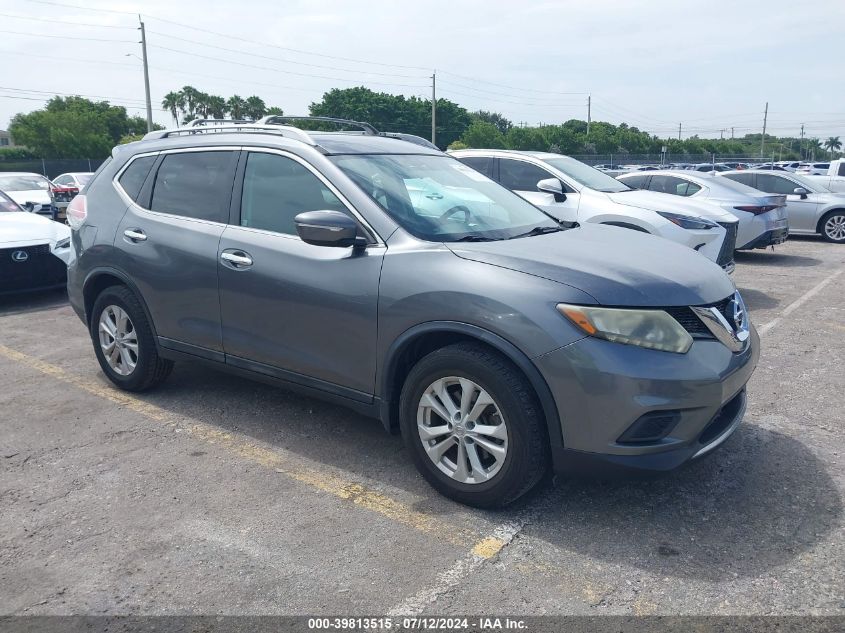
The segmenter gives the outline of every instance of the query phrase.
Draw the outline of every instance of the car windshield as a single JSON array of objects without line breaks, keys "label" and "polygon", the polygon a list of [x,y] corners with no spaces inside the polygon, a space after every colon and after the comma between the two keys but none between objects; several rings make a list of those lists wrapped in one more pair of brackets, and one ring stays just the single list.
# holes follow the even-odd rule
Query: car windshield
[{"label": "car windshield", "polygon": [[558,223],[534,206],[471,168],[450,157],[427,155],[340,155],[330,159],[406,230],[420,239],[442,242],[502,240],[561,229]]},{"label": "car windshield", "polygon": [[549,158],[543,157],[541,160],[558,170],[579,184],[590,189],[608,193],[633,190],[629,186],[598,170],[575,159],[565,156]]},{"label": "car windshield", "polygon": [[13,200],[4,193],[0,192],[0,212],[17,212],[22,210]]},{"label": "car windshield", "polygon": [[810,192],[819,193],[824,193],[830,190],[821,184],[805,176],[793,172],[788,177],[799,184],[799,186],[803,187]]},{"label": "car windshield", "polygon": [[92,174],[77,174],[76,179],[81,187],[87,185],[90,180],[92,176]]},{"label": "car windshield", "polygon": [[49,190],[49,183],[47,179],[37,175],[6,175],[0,176],[0,190],[12,191]]}]

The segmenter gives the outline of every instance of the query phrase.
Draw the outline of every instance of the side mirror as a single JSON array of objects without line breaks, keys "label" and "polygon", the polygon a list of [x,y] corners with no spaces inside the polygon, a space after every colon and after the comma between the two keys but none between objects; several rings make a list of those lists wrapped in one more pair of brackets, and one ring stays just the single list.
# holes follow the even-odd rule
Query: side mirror
[{"label": "side mirror", "polygon": [[799,195],[802,199],[806,199],[808,195],[809,191],[802,187],[796,187],[793,191],[794,195]]},{"label": "side mirror", "polygon": [[562,183],[556,178],[541,179],[537,184],[537,189],[542,192],[553,194],[556,202],[564,202],[566,199],[566,195],[563,191]]},{"label": "side mirror", "polygon": [[294,219],[299,237],[306,243],[318,246],[339,247],[364,246],[369,242],[366,238],[359,235],[359,228],[357,222],[342,212],[331,210],[320,210],[300,213]]}]

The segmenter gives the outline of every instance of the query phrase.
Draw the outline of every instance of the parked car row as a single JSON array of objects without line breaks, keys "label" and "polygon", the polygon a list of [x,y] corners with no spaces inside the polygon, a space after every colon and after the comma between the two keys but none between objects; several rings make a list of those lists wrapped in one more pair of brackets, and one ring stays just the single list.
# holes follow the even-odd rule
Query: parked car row
[{"label": "parked car row", "polygon": [[64,222],[66,209],[72,199],[78,194],[92,174],[79,172],[62,174],[52,181],[40,174],[28,172],[0,172],[0,192],[4,192],[25,210],[49,217],[53,220]]}]

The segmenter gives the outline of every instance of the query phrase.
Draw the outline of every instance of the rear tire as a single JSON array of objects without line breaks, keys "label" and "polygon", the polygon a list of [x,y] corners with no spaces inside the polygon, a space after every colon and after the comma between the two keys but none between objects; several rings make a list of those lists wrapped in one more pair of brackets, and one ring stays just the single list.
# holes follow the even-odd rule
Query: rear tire
[{"label": "rear tire", "polygon": [[489,508],[507,505],[532,490],[548,471],[549,451],[541,407],[530,384],[522,373],[503,356],[479,344],[461,343],[436,350],[418,361],[404,382],[400,399],[400,425],[404,441],[418,470],[435,489],[453,500],[476,507]]},{"label": "rear tire", "polygon": [[819,223],[819,232],[826,241],[834,243],[845,243],[845,210],[841,209],[837,209],[829,212],[823,216]]},{"label": "rear tire", "polygon": [[159,356],[150,324],[139,299],[125,286],[111,286],[102,291],[94,303],[90,323],[90,333],[97,359],[105,375],[119,388],[129,391],[138,392],[152,388],[165,380],[172,370],[173,362]]}]

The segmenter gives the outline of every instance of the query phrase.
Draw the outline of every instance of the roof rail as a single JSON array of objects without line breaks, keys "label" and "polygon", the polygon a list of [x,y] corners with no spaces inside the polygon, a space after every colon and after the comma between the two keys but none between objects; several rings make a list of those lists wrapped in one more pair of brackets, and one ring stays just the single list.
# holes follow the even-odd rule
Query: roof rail
[{"label": "roof rail", "polygon": [[295,127],[286,125],[263,125],[250,122],[244,123],[227,123],[217,125],[201,125],[149,132],[144,136],[143,140],[161,139],[176,136],[199,134],[210,134],[230,132],[245,132],[273,134],[300,141],[311,146],[317,145],[307,132]]},{"label": "roof rail", "polygon": [[310,121],[333,123],[358,127],[367,135],[379,135],[379,131],[369,123],[333,117],[313,116],[268,115],[256,122],[261,125],[284,124],[284,122],[301,120]]},{"label": "roof rail", "polygon": [[201,125],[218,124],[245,124],[254,123],[254,120],[250,119],[214,119],[205,118],[201,119],[194,119],[188,123],[187,127],[196,127]]}]

